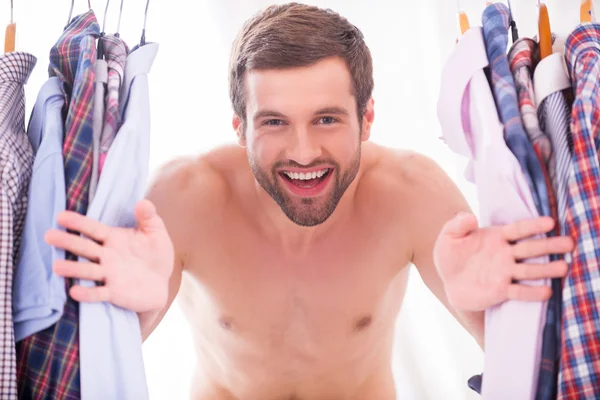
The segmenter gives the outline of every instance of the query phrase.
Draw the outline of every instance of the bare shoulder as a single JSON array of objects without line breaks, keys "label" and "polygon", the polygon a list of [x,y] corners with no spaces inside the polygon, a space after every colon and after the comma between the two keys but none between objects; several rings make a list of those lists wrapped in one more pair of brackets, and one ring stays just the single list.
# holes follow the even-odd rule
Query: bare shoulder
[{"label": "bare shoulder", "polygon": [[146,197],[154,203],[159,214],[163,219],[176,248],[185,247],[184,243],[193,238],[197,240],[202,233],[201,226],[209,226],[223,211],[231,194],[231,172],[235,167],[234,159],[239,158],[234,148],[223,147],[198,156],[178,158],[162,166],[155,174],[150,184]]},{"label": "bare shoulder", "polygon": [[363,196],[369,197],[371,203],[376,203],[379,214],[388,216],[388,221],[398,225],[404,232],[409,230],[415,252],[419,247],[429,247],[439,232],[444,223],[460,212],[469,210],[468,204],[456,184],[437,162],[431,158],[413,151],[387,148],[379,146],[370,146],[369,154],[365,154],[365,167],[360,185]]},{"label": "bare shoulder", "polygon": [[157,207],[170,205],[170,209],[176,206],[187,208],[192,205],[196,209],[202,209],[204,205],[210,207],[221,202],[227,195],[227,180],[226,173],[220,166],[219,155],[214,153],[225,153],[222,148],[208,153],[193,157],[184,157],[173,160],[159,168],[152,180],[147,196],[157,203]]},{"label": "bare shoulder", "polygon": [[413,206],[420,207],[426,206],[428,200],[433,200],[437,198],[451,199],[447,196],[454,196],[459,192],[453,181],[437,162],[429,157],[414,151],[401,149],[395,149],[371,144],[365,151],[365,165],[361,183],[367,190],[394,198],[397,207],[399,200],[411,203],[415,200],[419,200]]}]

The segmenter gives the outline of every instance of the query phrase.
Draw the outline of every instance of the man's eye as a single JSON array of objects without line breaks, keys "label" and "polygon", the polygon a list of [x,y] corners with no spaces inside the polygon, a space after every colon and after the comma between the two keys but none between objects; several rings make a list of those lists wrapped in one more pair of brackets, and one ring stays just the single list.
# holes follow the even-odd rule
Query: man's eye
[{"label": "man's eye", "polygon": [[329,117],[328,116],[320,118],[320,123],[325,124],[325,125],[335,123],[336,121],[333,117]]},{"label": "man's eye", "polygon": [[283,125],[283,121],[278,119],[273,119],[265,121],[264,125],[276,126]]}]

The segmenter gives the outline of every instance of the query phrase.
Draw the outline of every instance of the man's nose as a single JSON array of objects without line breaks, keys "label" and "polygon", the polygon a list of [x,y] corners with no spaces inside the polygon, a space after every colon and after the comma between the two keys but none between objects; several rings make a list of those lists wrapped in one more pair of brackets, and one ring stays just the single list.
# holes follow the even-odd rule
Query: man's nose
[{"label": "man's nose", "polygon": [[307,165],[322,156],[322,151],[321,146],[317,139],[316,134],[312,133],[306,129],[296,129],[288,147],[288,151],[287,158],[296,162],[301,165]]}]

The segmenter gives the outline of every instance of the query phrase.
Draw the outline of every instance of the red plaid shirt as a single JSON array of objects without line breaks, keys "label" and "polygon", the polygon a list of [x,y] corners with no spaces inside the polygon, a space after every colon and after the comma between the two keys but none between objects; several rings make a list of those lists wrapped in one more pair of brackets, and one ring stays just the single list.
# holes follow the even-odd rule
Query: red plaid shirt
[{"label": "red plaid shirt", "polygon": [[567,212],[567,232],[576,242],[576,248],[572,255],[569,275],[565,280],[563,292],[563,329],[558,399],[600,399],[600,165],[597,152],[598,134],[600,130],[600,38],[600,25],[589,23],[578,27],[567,39],[565,56],[576,93],[572,111],[571,126],[573,145],[573,168],[569,182],[569,206]]},{"label": "red plaid shirt", "polygon": [[[96,42],[100,29],[94,14],[91,10],[72,21],[51,51],[50,57],[52,69],[62,82],[69,106],[65,126],[65,138],[63,146],[63,154],[65,166],[67,209],[83,214],[87,213],[89,183],[91,172],[93,100],[95,75]],[[62,318],[54,326],[30,336],[17,345],[19,394],[21,398],[32,399],[75,400],[80,398],[78,324],[78,307],[75,301],[68,297]],[[66,255],[71,259],[76,258],[71,255]]]}]

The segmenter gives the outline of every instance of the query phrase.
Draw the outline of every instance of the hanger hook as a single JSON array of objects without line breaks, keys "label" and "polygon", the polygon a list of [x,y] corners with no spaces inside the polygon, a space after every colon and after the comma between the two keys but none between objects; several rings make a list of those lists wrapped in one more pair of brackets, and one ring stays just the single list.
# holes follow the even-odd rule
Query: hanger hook
[{"label": "hanger hook", "polygon": [[118,35],[120,31],[121,19],[123,10],[123,6],[124,0],[121,0],[119,14],[118,22],[117,27],[116,34]]},{"label": "hanger hook", "polygon": [[89,0],[87,1],[89,10],[93,9],[92,8],[91,4],[91,0]]},{"label": "hanger hook", "polygon": [[10,23],[13,24],[14,22],[14,17],[13,13],[14,11],[14,7],[13,0],[11,0],[10,4],[11,8],[11,14]]},{"label": "hanger hook", "polygon": [[105,33],[106,22],[108,10],[109,8],[110,0],[107,0],[107,1],[104,13],[102,29],[102,33]]},{"label": "hanger hook", "polygon": [[144,20],[142,35],[140,43],[142,46],[146,44],[146,40],[145,36],[147,19],[148,11],[150,0],[147,0],[145,9]]},{"label": "hanger hook", "polygon": [[67,25],[69,25],[71,21],[72,15],[74,8],[74,0],[71,0],[71,4],[68,18]]},{"label": "hanger hook", "polygon": [[[508,4],[509,12],[509,23],[511,30],[513,43],[517,41],[519,38],[517,25],[515,20],[514,19],[512,10],[511,1],[507,0]],[[538,0],[539,3],[540,0]]]}]

